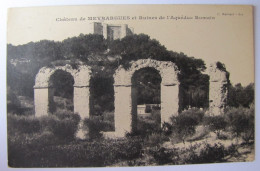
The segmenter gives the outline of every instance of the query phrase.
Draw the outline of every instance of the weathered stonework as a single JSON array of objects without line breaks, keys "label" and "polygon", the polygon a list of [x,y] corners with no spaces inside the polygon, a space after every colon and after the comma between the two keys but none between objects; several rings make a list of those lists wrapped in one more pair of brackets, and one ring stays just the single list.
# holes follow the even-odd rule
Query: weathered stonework
[{"label": "weathered stonework", "polygon": [[214,116],[223,114],[227,104],[227,98],[228,90],[227,88],[228,84],[228,80],[227,71],[219,69],[217,66],[217,62],[212,64],[211,63],[209,70],[210,79],[209,88],[209,114]]},{"label": "weathered stonework", "polygon": [[[126,70],[122,65],[115,71],[114,78],[115,114],[114,112],[115,122],[115,132],[110,132],[104,133],[105,137],[124,137],[125,133],[135,131],[137,124],[137,110],[136,89],[132,82],[132,78],[136,71],[145,68],[152,68],[158,71],[161,77],[161,123],[168,122],[170,121],[170,117],[174,115],[178,115],[179,105],[179,86],[178,75],[179,71],[174,63],[167,61],[160,61],[149,59],[141,59],[136,61],[130,62],[130,67]],[[90,96],[89,83],[91,75],[91,71],[89,67],[85,65],[79,65],[78,69],[73,69],[72,66],[68,64],[64,66],[57,66],[52,68],[46,67],[41,68],[36,77],[34,89],[35,111],[36,117],[40,116],[47,115],[51,108],[50,104],[53,99],[53,90],[50,79],[51,77],[56,71],[61,70],[71,74],[74,79],[74,112],[79,114],[81,117],[81,124],[79,134],[82,133],[80,137],[84,137],[81,128],[83,124],[82,120],[89,117],[90,107]],[[220,115],[224,113],[227,101],[227,96],[228,74],[224,67],[220,70],[219,63],[213,63],[209,69],[210,80],[209,105],[209,113],[212,115]]]},{"label": "weathered stonework", "polygon": [[105,39],[112,40],[121,39],[127,36],[127,35],[131,35],[133,34],[133,30],[130,28],[129,28],[127,24],[109,24],[97,22],[93,22],[92,24],[91,22],[91,28],[90,33],[95,34],[103,35]]},{"label": "weathered stonework", "polygon": [[168,122],[171,116],[178,114],[179,104],[179,86],[178,75],[179,71],[174,63],[167,61],[160,61],[149,59],[142,59],[130,63],[131,67],[127,69],[125,69],[121,66],[117,69],[114,75],[114,81],[115,103],[115,135],[118,137],[123,137],[126,132],[132,132],[136,127],[136,122],[137,106],[135,98],[135,89],[132,83],[132,78],[134,73],[139,70],[145,68],[152,68],[156,69],[159,73],[162,79],[161,86],[161,123]]},{"label": "weathered stonework", "polygon": [[89,67],[81,65],[77,69],[73,69],[72,66],[67,64],[68,65],[62,66],[57,66],[53,68],[45,67],[41,68],[36,76],[34,90],[35,112],[36,117],[46,115],[49,113],[50,109],[50,102],[52,101],[53,97],[53,92],[51,83],[50,79],[51,77],[56,71],[61,70],[71,74],[74,79],[74,95],[73,99],[74,103],[74,112],[79,114],[80,115],[82,119],[90,117],[89,116],[89,83],[91,71]]}]

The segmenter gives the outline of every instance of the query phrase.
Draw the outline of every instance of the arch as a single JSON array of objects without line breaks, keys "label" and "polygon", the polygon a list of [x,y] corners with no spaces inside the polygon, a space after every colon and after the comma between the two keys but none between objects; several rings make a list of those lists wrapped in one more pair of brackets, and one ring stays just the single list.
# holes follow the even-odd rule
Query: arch
[{"label": "arch", "polygon": [[[138,70],[133,74],[132,79],[132,87],[136,88],[138,95],[137,93],[136,99],[137,97],[137,102],[139,105],[142,104],[146,103],[151,104],[157,103],[157,104],[161,103],[160,96],[161,82],[162,80],[158,70],[155,70],[157,69],[146,67],[148,68],[143,68]],[[145,95],[140,95],[140,93],[143,94],[142,90],[144,90],[148,93]],[[157,97],[157,98],[155,97],[156,95]]]},{"label": "arch", "polygon": [[[152,123],[146,120],[148,119],[143,119],[143,117],[139,117],[138,109],[138,105],[147,104],[154,104],[155,100],[154,97],[157,97],[156,102],[156,104],[161,104],[161,83],[162,79],[160,74],[159,71],[153,68],[147,67],[148,68],[143,68],[136,71],[134,73],[132,77],[132,130],[133,132],[138,131],[143,131],[145,132],[147,130],[142,130],[138,129],[140,124],[142,125],[142,122],[145,122],[147,124],[154,127],[154,129],[158,129],[162,123],[154,118],[152,120],[151,118],[147,120],[153,121],[157,121],[152,125],[150,125]],[[159,110],[159,115],[161,121],[161,110]],[[143,105],[145,111],[146,113],[146,105]],[[146,92],[148,94],[143,94]],[[152,110],[152,106],[150,106],[151,108]],[[151,90],[152,87],[152,92]]]},{"label": "arch", "polygon": [[[55,72],[50,76],[49,83],[49,87],[52,91],[49,98],[49,112],[52,113],[56,111],[57,111],[57,109],[65,110],[69,110],[74,111],[73,98],[74,90],[73,92],[74,79],[72,75],[68,72],[66,72],[62,70],[55,70]],[[61,97],[66,98],[66,102],[60,101],[62,99],[58,98]],[[72,106],[68,106],[64,104],[70,103],[69,102],[69,100],[72,104]]]},{"label": "arch", "polygon": [[115,136],[119,137],[123,137],[126,132],[132,132],[135,127],[135,122],[133,122],[135,113],[134,113],[136,105],[132,98],[135,93],[135,89],[133,87],[132,82],[132,78],[135,72],[141,69],[146,68],[153,68],[158,71],[162,79],[161,84],[161,123],[165,122],[169,122],[171,115],[178,115],[179,103],[179,86],[178,75],[179,71],[176,65],[169,61],[160,61],[149,59],[141,59],[130,63],[130,67],[126,70],[123,66],[119,66],[114,75],[115,108]]},{"label": "arch", "polygon": [[74,112],[79,114],[80,115],[82,119],[90,117],[89,116],[89,83],[91,72],[90,68],[88,66],[84,65],[80,65],[77,69],[73,69],[72,65],[68,65],[63,66],[49,67],[45,67],[41,68],[36,76],[35,81],[34,92],[35,110],[35,114],[38,118],[38,116],[47,115],[49,111],[50,99],[52,97],[53,93],[53,89],[50,80],[51,77],[56,71],[61,70],[71,74],[74,80],[74,91],[73,95],[74,107]]}]

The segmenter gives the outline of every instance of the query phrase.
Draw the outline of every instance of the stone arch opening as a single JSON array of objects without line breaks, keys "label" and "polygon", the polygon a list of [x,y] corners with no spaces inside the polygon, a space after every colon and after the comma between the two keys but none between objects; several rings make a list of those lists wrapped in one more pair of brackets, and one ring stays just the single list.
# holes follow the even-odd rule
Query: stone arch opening
[{"label": "stone arch opening", "polygon": [[159,71],[153,68],[148,67],[146,68],[142,68],[134,72],[134,73],[131,79],[132,85],[132,105],[133,109],[132,114],[132,129],[137,131],[138,132],[142,132],[144,133],[152,130],[148,130],[146,129],[151,128],[154,130],[159,129],[161,124],[161,113],[160,109],[161,101],[161,83],[162,79],[160,74]]},{"label": "stone arch opening", "polygon": [[179,71],[176,65],[169,61],[160,61],[149,59],[141,59],[136,61],[130,62],[130,67],[126,69],[122,65],[115,71],[114,78],[115,105],[115,135],[118,137],[123,137],[127,133],[134,131],[136,125],[134,118],[136,109],[134,108],[136,101],[132,100],[132,95],[135,94],[135,89],[132,88],[132,77],[135,72],[143,68],[153,68],[159,72],[162,80],[161,83],[161,124],[170,121],[170,117],[174,115],[178,115],[179,105],[179,86],[178,75]]},{"label": "stone arch opening", "polygon": [[61,70],[56,70],[50,77],[50,85],[49,85],[53,92],[50,94],[49,103],[50,112],[54,112],[62,110],[70,111],[74,111],[73,97],[74,91],[73,84],[74,86],[74,79],[71,73]]}]

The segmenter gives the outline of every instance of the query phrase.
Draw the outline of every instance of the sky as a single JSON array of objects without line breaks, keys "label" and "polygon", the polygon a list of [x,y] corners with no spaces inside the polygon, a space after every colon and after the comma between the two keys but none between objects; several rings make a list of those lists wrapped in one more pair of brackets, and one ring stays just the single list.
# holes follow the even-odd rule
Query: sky
[{"label": "sky", "polygon": [[[245,86],[254,81],[254,51],[252,6],[223,6],[219,5],[215,6],[201,5],[126,5],[103,5],[93,6],[75,6],[26,8],[13,8],[8,11],[8,15],[7,42],[16,45],[24,44],[32,41],[49,40],[61,41],[69,37],[77,36],[81,33],[86,34],[90,33],[91,29],[91,23],[96,22],[103,22],[109,24],[125,24],[134,29],[134,33],[138,34],[143,33],[149,35],[152,39],[156,39],[169,50],[180,52],[192,57],[203,59],[208,67],[213,62],[218,61],[223,62],[230,73],[230,79],[232,84],[242,83]],[[59,21],[65,18],[71,19],[68,21]],[[105,20],[99,20],[98,17],[105,17]]]}]

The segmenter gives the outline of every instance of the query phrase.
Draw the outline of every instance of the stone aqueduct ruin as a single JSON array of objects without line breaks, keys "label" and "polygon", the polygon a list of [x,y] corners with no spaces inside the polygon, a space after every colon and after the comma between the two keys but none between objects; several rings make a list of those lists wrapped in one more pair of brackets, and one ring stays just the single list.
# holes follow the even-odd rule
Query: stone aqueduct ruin
[{"label": "stone aqueduct ruin", "polygon": [[[152,68],[158,71],[162,79],[161,84],[161,123],[169,121],[170,117],[173,115],[178,115],[179,105],[179,87],[180,83],[178,80],[178,75],[179,71],[177,67],[174,63],[167,61],[160,61],[149,59],[141,59],[136,61],[131,62],[130,68],[125,69],[121,66],[119,66],[114,75],[114,100],[115,110],[114,114],[115,126],[115,130],[112,134],[117,137],[121,137],[125,136],[125,133],[135,130],[137,119],[137,106],[135,98],[135,87],[132,82],[132,78],[135,72],[141,69],[148,68]],[[53,100],[54,90],[51,84],[50,78],[56,71],[61,70],[71,74],[74,79],[74,91],[73,96],[74,108],[74,112],[79,114],[82,119],[89,118],[90,114],[90,90],[91,68],[85,65],[80,65],[77,69],[73,69],[68,63],[66,66],[58,66],[53,68],[45,67],[41,68],[36,76],[34,90],[35,112],[36,118],[48,114],[50,110],[50,104]],[[223,114],[226,105],[227,97],[227,86],[228,80],[226,71],[218,69],[216,62],[210,66],[209,73],[210,77],[209,108],[209,113],[216,115],[220,115]]]}]

